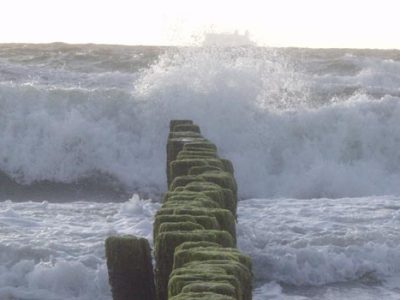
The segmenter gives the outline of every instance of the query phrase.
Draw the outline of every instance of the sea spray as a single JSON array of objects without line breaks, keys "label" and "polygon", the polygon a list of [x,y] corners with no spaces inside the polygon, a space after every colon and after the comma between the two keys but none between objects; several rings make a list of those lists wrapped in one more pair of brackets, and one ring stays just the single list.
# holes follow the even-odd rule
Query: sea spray
[{"label": "sea spray", "polygon": [[[88,184],[124,190],[128,193],[135,191],[158,196],[164,188],[163,153],[168,120],[176,118],[192,118],[198,123],[204,124],[203,131],[210,139],[218,141],[220,153],[235,163],[240,196],[297,197],[332,197],[398,194],[400,174],[396,151],[399,147],[399,90],[395,84],[399,62],[394,54],[358,54],[329,50],[323,56],[314,51],[253,48],[174,48],[131,54],[132,58],[116,58],[116,65],[105,63],[105,53],[81,46],[83,55],[93,60],[88,73],[79,68],[72,49],[61,49],[59,55],[67,55],[69,60],[64,68],[58,63],[38,63],[34,59],[26,61],[20,58],[27,54],[13,54],[22,60],[11,59],[3,52],[3,59],[7,60],[8,74],[14,70],[14,77],[4,74],[0,86],[0,171],[14,181],[26,185],[41,182],[76,184],[78,190]],[[120,59],[138,67],[129,69],[120,67]],[[21,69],[33,72],[30,82]],[[138,63],[138,54],[146,58],[146,64]],[[55,53],[52,59],[62,61]],[[383,74],[378,79],[376,73]]]}]

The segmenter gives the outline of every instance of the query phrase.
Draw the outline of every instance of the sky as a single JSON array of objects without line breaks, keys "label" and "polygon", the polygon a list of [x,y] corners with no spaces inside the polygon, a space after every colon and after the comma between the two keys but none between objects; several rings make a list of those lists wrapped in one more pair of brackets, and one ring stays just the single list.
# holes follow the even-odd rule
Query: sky
[{"label": "sky", "polygon": [[192,45],[201,42],[204,32],[233,32],[237,30],[242,33],[247,29],[250,33],[251,39],[261,46],[285,46],[321,48],[391,48],[400,49],[400,0],[236,0],[64,0],[0,0],[0,43],[19,42],[39,43],[54,42],[123,44],[132,45]]}]

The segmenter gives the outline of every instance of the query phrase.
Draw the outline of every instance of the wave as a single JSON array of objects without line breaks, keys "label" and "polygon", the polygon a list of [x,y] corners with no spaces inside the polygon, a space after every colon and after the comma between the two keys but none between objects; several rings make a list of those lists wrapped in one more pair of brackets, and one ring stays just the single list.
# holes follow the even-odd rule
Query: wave
[{"label": "wave", "polygon": [[240,202],[238,233],[239,248],[250,255],[255,263],[253,272],[258,283],[264,283],[268,281],[274,281],[287,286],[321,286],[349,282],[365,284],[369,286],[382,284],[389,285],[391,280],[398,279],[400,273],[399,254],[399,235],[393,231],[399,219],[398,197],[384,196],[374,197],[331,199],[251,199]]},{"label": "wave", "polygon": [[[222,49],[212,48],[185,48],[166,52],[147,68],[142,68],[131,77],[133,82],[116,85],[102,85],[101,75],[97,74],[83,78],[93,84],[80,87],[71,85],[67,88],[59,85],[0,83],[0,170],[17,183],[27,185],[45,181],[70,184],[100,174],[113,178],[128,192],[135,191],[156,195],[165,189],[164,152],[169,120],[176,118],[190,118],[200,125],[205,135],[218,145],[221,156],[233,160],[241,196],[246,197],[333,197],[399,194],[400,168],[398,150],[400,143],[400,96],[385,94],[377,97],[363,90],[354,90],[339,101],[328,94],[323,101],[314,96],[327,85],[318,90],[314,77],[304,71],[293,56],[275,49],[243,48]],[[363,78],[357,71],[353,77]]]}]

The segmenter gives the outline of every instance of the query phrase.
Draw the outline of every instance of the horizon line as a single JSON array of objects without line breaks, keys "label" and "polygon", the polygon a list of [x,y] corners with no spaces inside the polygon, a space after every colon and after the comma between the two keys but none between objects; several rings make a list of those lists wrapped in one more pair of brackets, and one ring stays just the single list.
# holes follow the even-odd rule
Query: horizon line
[{"label": "horizon line", "polygon": [[133,47],[165,47],[163,48],[171,47],[178,48],[201,47],[212,48],[214,47],[219,48],[244,47],[267,48],[294,49],[326,50],[330,49],[343,50],[372,50],[395,51],[400,51],[400,48],[387,48],[365,47],[324,47],[302,46],[285,46],[263,45],[254,45],[232,46],[206,46],[191,44],[193,45],[186,45],[164,44],[129,44],[108,42],[65,42],[61,41],[41,42],[1,42],[0,40],[0,45],[53,45],[60,44],[64,45],[87,46],[91,45],[102,46],[110,46]]}]

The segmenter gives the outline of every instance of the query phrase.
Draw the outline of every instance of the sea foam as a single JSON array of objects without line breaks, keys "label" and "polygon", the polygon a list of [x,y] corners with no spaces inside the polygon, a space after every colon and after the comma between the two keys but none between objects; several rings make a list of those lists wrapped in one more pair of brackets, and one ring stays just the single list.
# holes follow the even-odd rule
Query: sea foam
[{"label": "sea foam", "polygon": [[[35,65],[30,83],[25,77],[19,80],[3,80],[0,84],[0,170],[15,181],[27,185],[37,182],[73,183],[88,179],[112,187],[121,185],[128,192],[137,191],[158,196],[165,188],[164,151],[169,119],[189,118],[200,124],[206,136],[218,143],[220,154],[233,161],[241,197],[333,197],[399,194],[400,171],[397,150],[400,145],[399,90],[395,83],[397,79],[398,61],[385,58],[365,58],[355,55],[306,61],[282,50],[251,48],[191,48],[186,49],[171,49],[157,57],[146,67],[135,69],[134,74],[128,74],[126,69],[110,68],[92,68],[90,72],[83,73],[72,64],[73,56],[66,68],[46,64],[42,67]],[[339,77],[336,64],[344,63]],[[137,63],[137,57],[132,57],[132,63]],[[70,82],[79,77],[79,82]]]},{"label": "sea foam", "polygon": [[2,237],[0,248],[0,299],[22,299],[61,300],[67,299],[88,300],[96,299],[111,300],[111,295],[104,251],[104,240],[111,235],[133,234],[144,237],[152,241],[152,227],[153,215],[160,205],[149,200],[140,199],[137,195],[133,195],[132,199],[122,203],[109,203],[77,202],[61,204],[49,203],[27,202],[17,203],[10,201],[0,202],[0,233]]},{"label": "sea foam", "polygon": [[[239,202],[237,231],[238,247],[252,257],[254,277],[254,299],[325,299],[372,299],[382,297],[386,299],[398,299],[400,283],[400,237],[399,230],[400,214],[399,197],[379,197],[324,199],[250,199]],[[111,296],[104,253],[104,239],[108,236],[118,234],[132,234],[151,239],[154,213],[159,209],[160,203],[145,200],[135,195],[128,201],[121,203],[76,202],[68,203],[50,203],[26,202],[18,203],[10,201],[0,202],[0,233],[2,237],[0,248],[0,299],[71,299],[86,300],[97,299],[110,300]],[[2,225],[2,218],[13,216],[16,226]],[[19,220],[35,221],[35,227]]]}]

